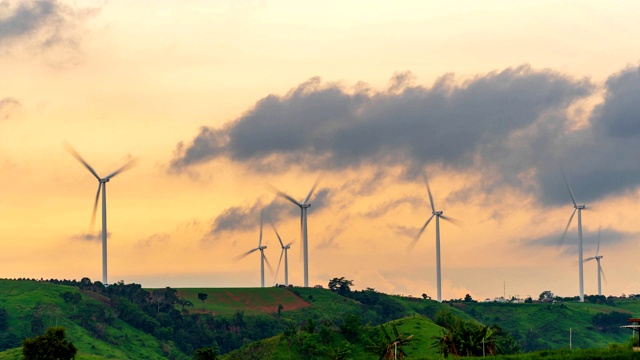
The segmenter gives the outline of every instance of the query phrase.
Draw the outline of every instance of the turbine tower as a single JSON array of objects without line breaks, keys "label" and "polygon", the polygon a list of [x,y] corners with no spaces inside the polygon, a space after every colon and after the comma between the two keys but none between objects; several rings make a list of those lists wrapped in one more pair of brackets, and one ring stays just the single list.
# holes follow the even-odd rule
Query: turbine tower
[{"label": "turbine tower", "polygon": [[107,277],[107,219],[106,196],[106,183],[110,181],[110,179],[134,165],[135,161],[130,161],[120,168],[103,178],[101,178],[93,168],[67,143],[62,144],[69,153],[84,165],[93,175],[97,179],[99,183],[95,199],[93,211],[90,226],[90,233],[93,232],[93,227],[95,223],[96,212],[101,193],[102,190],[102,250],[103,272],[102,280],[104,285],[108,286]]},{"label": "turbine tower", "polygon": [[429,198],[432,214],[427,220],[413,240],[410,244],[409,248],[413,248],[420,237],[425,230],[428,225],[435,216],[436,220],[436,261],[437,283],[437,298],[438,302],[442,302],[441,289],[441,267],[440,244],[440,229],[439,220],[442,219],[454,223],[453,219],[449,217],[445,217],[443,214],[443,211],[436,211],[435,208],[433,199],[428,180],[426,174],[423,174],[424,179],[428,192]]},{"label": "turbine tower", "polygon": [[257,248],[252,249],[240,255],[235,258],[236,261],[241,259],[245,257],[254,252],[259,250],[261,255],[261,287],[264,288],[265,286],[265,282],[264,269],[265,261],[271,272],[273,272],[272,268],[268,260],[264,254],[264,250],[268,247],[262,245],[263,221],[262,215],[261,214],[260,223],[259,244]]},{"label": "turbine tower", "polygon": [[584,292],[583,269],[583,250],[582,227],[582,221],[581,212],[586,209],[586,205],[577,205],[574,194],[566,177],[563,174],[563,178],[574,206],[574,210],[571,215],[563,233],[561,240],[562,243],[567,233],[569,227],[577,210],[578,216],[578,248],[579,280],[580,302],[584,302]]},{"label": "turbine tower", "polygon": [[601,279],[604,275],[603,271],[601,267],[600,260],[604,257],[601,255],[599,255],[599,250],[601,235],[600,237],[601,232],[599,227],[598,234],[598,240],[596,252],[595,256],[591,257],[588,258],[584,260],[585,262],[593,260],[597,260],[598,280],[598,296],[602,295],[601,288]]},{"label": "turbine tower", "polygon": [[294,198],[283,192],[277,191],[278,195],[290,201],[301,208],[301,235],[303,255],[304,277],[304,287],[309,287],[308,282],[308,246],[307,223],[307,210],[311,205],[309,201],[318,184],[318,179],[316,181],[304,200],[301,202],[296,201]]},{"label": "turbine tower", "polygon": [[273,229],[277,236],[282,248],[280,257],[276,271],[275,277],[277,278],[278,273],[283,256],[284,254],[284,285],[287,286],[289,285],[288,278],[288,250],[289,250],[292,243],[293,242],[291,242],[286,245],[284,245],[278,232],[274,225],[272,224]]}]

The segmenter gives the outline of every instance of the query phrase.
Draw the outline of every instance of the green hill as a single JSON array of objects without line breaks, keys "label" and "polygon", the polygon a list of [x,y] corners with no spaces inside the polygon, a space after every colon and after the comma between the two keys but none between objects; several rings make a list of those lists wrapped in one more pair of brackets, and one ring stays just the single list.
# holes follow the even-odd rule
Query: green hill
[{"label": "green hill", "polygon": [[[121,320],[104,304],[84,294],[76,287],[50,284],[46,282],[6,280],[0,280],[0,308],[6,310],[8,317],[8,325],[3,334],[14,334],[18,340],[42,334],[47,327],[59,325],[67,329],[67,337],[79,349],[77,359],[166,359],[171,350],[165,346],[154,337],[136,329]],[[0,359],[22,359],[22,353],[16,350],[0,352]],[[65,302],[62,295],[68,292],[80,294],[81,299],[76,305]],[[105,322],[92,331],[88,329],[88,318],[104,318]]]},{"label": "green hill", "polygon": [[[478,325],[498,325],[502,335],[517,340],[517,345],[526,351],[568,349],[570,332],[573,349],[606,348],[612,343],[627,343],[631,333],[618,327],[640,313],[640,299],[595,299],[599,304],[571,302],[526,304],[457,302],[439,303],[435,301],[383,294],[371,289],[347,292],[342,295],[325,289],[305,288],[228,288],[142,289],[140,285],[117,283],[106,287],[83,278],[82,282],[65,282],[75,286],[28,280],[0,280],[0,351],[0,359],[21,359],[20,344],[22,339],[42,334],[46,328],[57,325],[66,327],[67,336],[79,349],[78,359],[191,359],[196,348],[217,347],[225,359],[277,358],[288,359],[307,358],[312,355],[320,359],[340,358],[340,353],[349,352],[349,359],[372,359],[376,356],[367,351],[371,338],[381,340],[380,323],[390,333],[394,325],[403,336],[413,335],[413,341],[404,347],[405,352],[416,359],[436,357],[433,336],[441,336],[443,319],[453,317]],[[197,297],[200,292],[208,295],[204,302]]]}]

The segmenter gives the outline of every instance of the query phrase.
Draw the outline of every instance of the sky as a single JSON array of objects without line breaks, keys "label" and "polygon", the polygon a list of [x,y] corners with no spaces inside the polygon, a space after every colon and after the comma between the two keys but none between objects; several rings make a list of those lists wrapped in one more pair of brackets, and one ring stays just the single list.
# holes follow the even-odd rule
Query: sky
[{"label": "sky", "polygon": [[[422,173],[427,173],[435,207],[456,222],[441,222],[442,299],[538,296],[547,289],[561,296],[578,296],[578,233],[576,217],[561,240],[574,207],[562,176],[569,181],[577,202],[588,206],[582,214],[584,259],[595,255],[600,232],[604,295],[640,294],[640,224],[635,217],[640,196],[640,46],[639,4],[631,1],[326,1],[316,4],[297,1],[46,1],[0,1],[0,278],[102,279],[100,220],[92,230],[90,224],[98,181],[65,149],[68,142],[102,177],[135,160],[135,165],[107,182],[109,282],[141,283],[144,287],[259,287],[260,258],[257,252],[239,260],[235,257],[258,246],[261,213],[265,219],[263,243],[270,265],[276,269],[282,251],[270,223],[276,226],[285,243],[292,242],[289,259],[289,282],[303,284],[299,208],[275,195],[278,190],[302,201],[318,180],[309,211],[309,284],[325,285],[336,276],[353,280],[355,289],[373,288],[385,293],[436,297],[435,224],[431,222],[412,248],[408,248],[432,212]],[[594,261],[584,263],[584,293],[597,294],[597,267]],[[266,284],[283,283],[283,264],[276,276],[267,272]]]}]

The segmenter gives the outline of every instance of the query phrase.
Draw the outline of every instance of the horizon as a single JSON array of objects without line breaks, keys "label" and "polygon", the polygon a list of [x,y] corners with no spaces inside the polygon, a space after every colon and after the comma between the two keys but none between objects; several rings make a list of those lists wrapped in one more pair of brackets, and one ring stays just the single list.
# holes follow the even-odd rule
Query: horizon
[{"label": "horizon", "polygon": [[[640,4],[521,2],[377,2],[365,4],[332,1],[316,6],[289,1],[202,2],[194,0],[178,3],[103,1],[82,2],[46,0],[9,3],[0,8],[0,75],[5,80],[0,107],[0,278],[68,278],[80,273],[94,281],[102,278],[99,208],[95,231],[88,233],[96,192],[96,178],[61,146],[67,141],[101,177],[136,159],[138,164],[110,180],[107,193],[108,282],[138,283],[145,287],[260,287],[260,258],[255,254],[233,261],[257,245],[261,211],[275,223],[284,244],[293,242],[289,253],[289,284],[303,284],[299,208],[274,194],[273,187],[300,201],[319,178],[308,213],[309,288],[340,276],[354,281],[354,289],[372,288],[385,293],[436,297],[435,222],[430,223],[411,251],[406,250],[433,210],[421,173],[427,173],[435,207],[460,223],[441,222],[442,300],[471,297],[477,300],[505,295],[533,297],[547,290],[565,297],[578,296],[577,219],[573,219],[563,243],[559,243],[574,206],[562,178],[565,173],[578,205],[585,204],[582,220],[585,259],[594,256],[600,230],[604,295],[636,294],[640,286],[637,278],[640,228],[633,214],[640,199],[640,171],[634,155],[640,153],[640,103],[635,100],[640,89],[640,50],[633,46],[640,33],[637,16]],[[264,228],[265,255],[275,269],[281,246],[270,226]],[[584,262],[584,295],[597,294],[597,264]],[[277,280],[266,271],[265,287],[284,281],[282,267]]]}]

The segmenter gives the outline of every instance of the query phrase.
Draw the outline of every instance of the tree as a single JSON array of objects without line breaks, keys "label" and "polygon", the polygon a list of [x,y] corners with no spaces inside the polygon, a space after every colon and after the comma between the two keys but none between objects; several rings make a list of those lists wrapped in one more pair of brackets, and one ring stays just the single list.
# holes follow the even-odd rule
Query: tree
[{"label": "tree", "polygon": [[474,302],[474,301],[470,295],[471,294],[466,294],[465,299],[464,297],[464,302]]},{"label": "tree", "polygon": [[354,285],[352,280],[348,280],[343,277],[340,278],[334,278],[329,281],[328,286],[330,290],[344,296],[345,295],[349,294],[351,291],[350,287]]},{"label": "tree", "polygon": [[368,348],[372,352],[379,356],[379,359],[404,359],[406,355],[403,349],[403,346],[409,343],[413,340],[413,335],[406,337],[399,332],[395,324],[392,324],[392,335],[387,331],[383,324],[380,324],[380,332],[371,339],[372,342]]},{"label": "tree", "polygon": [[203,312],[204,310],[204,301],[208,298],[208,294],[204,293],[198,293],[198,299],[202,301],[203,307]]},{"label": "tree", "polygon": [[194,356],[196,360],[215,360],[217,355],[217,353],[216,349],[209,347],[207,348],[203,348],[196,350]]},{"label": "tree", "polygon": [[344,337],[351,343],[355,343],[359,341],[361,333],[362,324],[361,319],[358,315],[352,314],[347,314],[344,319],[344,323],[340,326],[340,330]]},{"label": "tree", "polygon": [[432,298],[425,293],[424,294],[423,292],[422,297],[424,300],[430,299]]},{"label": "tree", "polygon": [[70,342],[66,340],[65,330],[64,327],[48,328],[45,334],[23,340],[23,355],[25,360],[63,360],[74,359],[78,349]]},{"label": "tree", "polygon": [[554,295],[551,291],[547,290],[545,291],[543,291],[539,296],[539,301],[542,302],[549,302],[553,301],[554,297]]}]

